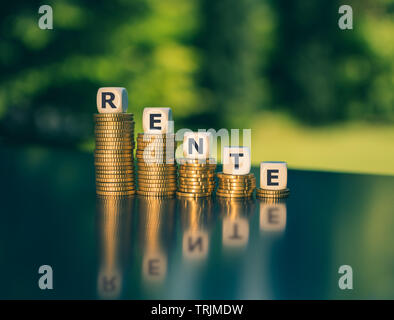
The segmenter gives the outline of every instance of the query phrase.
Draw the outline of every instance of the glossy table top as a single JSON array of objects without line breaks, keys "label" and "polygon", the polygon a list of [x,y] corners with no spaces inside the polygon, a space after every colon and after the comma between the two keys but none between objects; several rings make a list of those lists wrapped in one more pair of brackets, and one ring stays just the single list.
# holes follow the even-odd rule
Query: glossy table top
[{"label": "glossy table top", "polygon": [[[101,298],[146,299],[317,299],[394,298],[394,177],[289,170],[288,182],[290,197],[279,203],[256,200],[231,201],[215,199],[188,200],[183,199],[153,200],[136,197],[124,200],[98,199],[95,194],[93,155],[61,150],[1,146],[1,183],[0,271],[4,278],[0,290],[0,298],[55,299],[94,299]],[[53,268],[54,290],[40,290],[37,284],[39,279],[38,268],[42,265],[49,265]],[[338,286],[338,270],[341,265],[350,265],[353,270],[353,290],[340,290]],[[258,180],[258,168],[252,168]]]}]

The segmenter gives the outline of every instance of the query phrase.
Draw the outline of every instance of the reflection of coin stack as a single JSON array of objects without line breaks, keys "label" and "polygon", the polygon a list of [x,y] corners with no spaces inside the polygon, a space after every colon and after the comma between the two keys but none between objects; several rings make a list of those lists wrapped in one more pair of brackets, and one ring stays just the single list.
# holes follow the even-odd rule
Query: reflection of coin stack
[{"label": "reflection of coin stack", "polygon": [[96,202],[97,206],[97,211],[99,235],[99,247],[100,265],[98,277],[98,293],[100,298],[109,299],[118,298],[121,292],[122,284],[122,269],[123,258],[122,253],[124,250],[123,246],[125,245],[124,239],[126,231],[124,229],[127,225],[127,221],[132,211],[133,202],[132,198],[108,197],[102,198],[98,197]]},{"label": "reflection of coin stack", "polygon": [[139,133],[137,140],[137,148],[136,155],[138,167],[138,189],[137,193],[144,196],[165,197],[172,197],[175,195],[176,187],[176,180],[175,147],[175,134],[147,134]]},{"label": "reflection of coin stack", "polygon": [[289,196],[289,189],[287,188],[279,190],[266,190],[261,188],[257,188],[256,191],[256,197],[259,198],[285,198]]},{"label": "reflection of coin stack", "polygon": [[254,190],[256,186],[256,180],[254,174],[252,173],[241,175],[217,173],[218,181],[218,187],[216,195],[220,197],[231,198],[239,198],[252,197]]},{"label": "reflection of coin stack", "polygon": [[209,229],[212,217],[212,200],[209,198],[200,198],[196,199],[192,198],[183,198],[178,200],[182,227],[183,231],[182,248],[183,255],[186,259],[195,261],[204,259],[207,255],[209,247]]},{"label": "reflection of coin stack", "polygon": [[188,159],[184,158],[178,160],[180,164],[179,171],[179,184],[178,188],[177,195],[183,197],[200,197],[211,196],[215,186],[214,174],[216,168],[216,164],[214,159],[204,159],[200,160],[194,159]]},{"label": "reflection of coin stack", "polygon": [[140,230],[142,239],[141,240],[143,256],[142,267],[144,280],[151,282],[161,283],[165,278],[167,271],[167,251],[169,231],[168,228],[173,222],[172,216],[174,211],[175,199],[162,199],[141,197],[139,200],[139,214],[141,226]]},{"label": "reflection of coin stack", "polygon": [[95,135],[96,147],[94,155],[95,157],[96,179],[96,192],[100,195],[109,195],[118,196],[131,195],[135,193],[133,153],[134,145],[134,123],[132,114],[118,113],[103,113],[94,115],[95,123]]}]

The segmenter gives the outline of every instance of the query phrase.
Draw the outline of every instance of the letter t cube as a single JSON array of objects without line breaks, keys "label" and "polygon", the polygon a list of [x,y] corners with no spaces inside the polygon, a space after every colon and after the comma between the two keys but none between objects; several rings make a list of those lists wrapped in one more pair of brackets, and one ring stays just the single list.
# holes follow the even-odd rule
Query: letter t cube
[{"label": "letter t cube", "polygon": [[247,175],[250,171],[251,165],[251,161],[250,148],[246,147],[233,147],[224,147],[223,152],[223,173],[225,174],[242,175]]}]

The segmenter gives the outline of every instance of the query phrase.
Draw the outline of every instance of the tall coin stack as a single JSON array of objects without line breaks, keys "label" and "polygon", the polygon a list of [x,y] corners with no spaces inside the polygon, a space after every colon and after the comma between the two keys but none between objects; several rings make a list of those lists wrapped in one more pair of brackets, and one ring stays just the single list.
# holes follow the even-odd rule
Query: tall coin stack
[{"label": "tall coin stack", "polygon": [[213,158],[199,160],[197,159],[192,159],[182,158],[177,160],[180,165],[178,181],[179,181],[177,196],[182,197],[204,197],[211,196],[214,190],[215,186],[215,176],[216,162]]},{"label": "tall coin stack", "polygon": [[255,177],[253,173],[242,175],[225,174],[221,172],[217,173],[218,183],[218,188],[216,192],[217,196],[225,198],[248,198],[253,196],[253,193],[256,187],[256,181]]},{"label": "tall coin stack", "polygon": [[142,196],[153,197],[174,197],[177,187],[177,167],[175,161],[175,134],[157,134],[139,133],[137,139],[137,149],[136,154],[138,169],[138,189],[137,194]]},{"label": "tall coin stack", "polygon": [[94,115],[95,125],[95,136],[96,148],[94,153],[96,174],[96,193],[99,195],[122,196],[135,194],[134,169],[134,161],[133,157],[134,143],[134,127],[133,114],[119,113],[100,113]]}]

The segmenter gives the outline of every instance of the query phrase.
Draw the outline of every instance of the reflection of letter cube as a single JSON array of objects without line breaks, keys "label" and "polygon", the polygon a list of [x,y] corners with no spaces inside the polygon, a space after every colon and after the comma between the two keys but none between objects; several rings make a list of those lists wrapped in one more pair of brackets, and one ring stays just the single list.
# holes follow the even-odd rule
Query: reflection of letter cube
[{"label": "reflection of letter cube", "polygon": [[183,153],[186,158],[193,159],[205,159],[209,158],[210,152],[210,133],[206,132],[186,132],[184,136],[183,145]]},{"label": "reflection of letter cube", "polygon": [[206,257],[208,250],[209,240],[207,232],[200,230],[195,230],[193,231],[185,231],[183,238],[183,254],[185,258],[198,260]]},{"label": "reflection of letter cube", "polygon": [[269,231],[281,231],[285,229],[286,225],[286,204],[282,203],[276,204],[270,204],[262,202],[260,204],[260,230]]},{"label": "reflection of letter cube", "polygon": [[165,277],[167,270],[167,261],[166,257],[162,254],[158,252],[156,253],[149,253],[144,256],[143,261],[143,273],[146,280],[155,281],[162,281]]},{"label": "reflection of letter cube", "polygon": [[260,187],[264,189],[271,190],[279,190],[287,188],[287,166],[286,162],[272,162],[269,161],[265,162],[260,162]]},{"label": "reflection of letter cube", "polygon": [[227,174],[240,175],[244,175],[250,173],[251,163],[250,149],[247,147],[224,147],[223,152],[223,173]]},{"label": "reflection of letter cube", "polygon": [[238,247],[240,248],[245,247],[248,242],[249,234],[249,226],[247,218],[241,218],[233,219],[229,217],[223,218],[222,233],[222,237],[223,245],[230,247]]},{"label": "reflection of letter cube", "polygon": [[128,107],[128,97],[127,92],[125,88],[117,87],[105,87],[99,89],[97,93],[97,108],[99,113],[119,113],[126,112]]},{"label": "reflection of letter cube", "polygon": [[145,108],[143,112],[143,129],[144,133],[151,134],[164,134],[170,132],[169,122],[172,121],[172,112],[170,108]]}]

